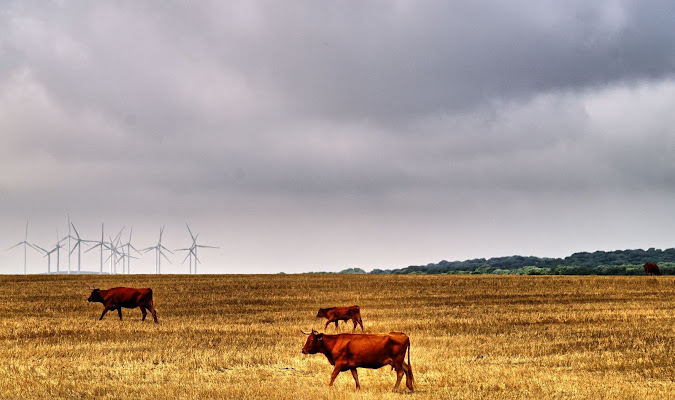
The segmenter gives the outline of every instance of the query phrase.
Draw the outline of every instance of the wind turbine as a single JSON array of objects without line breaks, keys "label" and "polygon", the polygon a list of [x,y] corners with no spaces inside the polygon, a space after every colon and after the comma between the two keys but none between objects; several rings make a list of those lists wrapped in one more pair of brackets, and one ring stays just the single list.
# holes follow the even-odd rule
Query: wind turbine
[{"label": "wind turbine", "polygon": [[161,275],[161,257],[163,256],[167,261],[171,262],[162,250],[165,250],[172,254],[174,253],[162,245],[161,242],[164,228],[163,226],[160,230],[159,240],[156,246],[149,247],[140,251],[148,252],[153,249],[155,249],[156,255],[156,273]]},{"label": "wind turbine", "polygon": [[70,219],[69,212],[67,213],[68,219],[68,237],[67,235],[68,241],[68,274],[70,274],[71,270],[71,260],[70,256],[72,252],[71,247],[71,238],[73,238],[71,232],[70,227],[71,229],[71,223]]},{"label": "wind turbine", "polygon": [[[141,254],[139,250],[134,247],[131,243],[132,234],[133,230],[133,227],[130,228],[130,233],[129,238],[127,243],[121,244],[122,251],[123,257],[127,257],[127,264],[126,266],[127,274],[130,274],[130,259],[133,258],[138,258],[131,255],[131,249],[135,250],[138,254]],[[127,248],[126,253],[124,251],[124,247],[126,247]],[[123,270],[124,268],[124,263],[123,265]]]},{"label": "wind turbine", "polygon": [[193,248],[191,247],[189,248],[184,248],[174,250],[176,251],[188,251],[188,253],[181,264],[185,264],[184,263],[189,257],[189,274],[192,274],[192,264]]},{"label": "wind turbine", "polygon": [[186,226],[193,240],[193,243],[190,249],[192,255],[194,255],[195,262],[194,265],[194,273],[197,274],[197,263],[201,263],[202,262],[198,259],[197,252],[198,248],[220,248],[215,246],[199,245],[197,243],[197,238],[199,234],[195,235],[191,232],[191,229],[190,229],[188,224],[186,222]]},{"label": "wind turbine", "polygon": [[110,251],[110,256],[106,260],[110,259],[111,263],[111,267],[110,272],[112,275],[117,273],[116,267],[121,257],[118,248],[119,243],[121,234],[125,227],[123,227],[118,234],[114,240],[109,236],[110,241],[108,243]]},{"label": "wind turbine", "polygon": [[41,247],[37,245],[33,245],[36,247],[40,250],[45,253],[45,257],[48,257],[48,269],[47,273],[50,274],[51,274],[51,254],[57,250],[56,246],[53,250],[48,251]]},{"label": "wind turbine", "polygon": [[[76,235],[76,242],[74,246],[69,251],[69,263],[70,261],[70,255],[75,249],[76,247],[78,250],[78,266],[77,271],[79,275],[81,272],[81,242],[88,242],[88,241],[81,239],[81,238],[73,223],[71,222],[72,227]],[[70,272],[70,264],[69,266],[69,274]],[[70,243],[70,238],[69,241]]]},{"label": "wind turbine", "polygon": [[48,257],[48,273],[51,273],[51,254],[56,252],[57,260],[57,274],[60,273],[60,249],[65,247],[60,244],[66,239],[64,238],[59,241],[58,233],[57,229],[57,241],[54,248],[49,251],[35,244],[34,246],[40,250],[45,253],[45,257]]},{"label": "wind turbine", "polygon": [[104,225],[102,222],[102,233],[101,240],[99,241],[89,241],[87,242],[91,242],[96,244],[89,249],[85,251],[85,253],[94,249],[97,247],[100,247],[100,274],[103,274],[103,247],[109,248],[106,242],[104,242]]},{"label": "wind turbine", "polygon": [[58,228],[56,232],[57,240],[54,250],[55,249],[57,253],[57,274],[60,273],[60,249],[64,247],[61,244],[66,238],[59,240],[58,232]]},{"label": "wind turbine", "polygon": [[26,265],[27,247],[29,246],[35,250],[37,251],[37,249],[31,244],[27,242],[28,226],[28,221],[26,221],[25,237],[24,241],[20,242],[13,246],[7,249],[7,251],[18,246],[22,244],[24,245],[24,275],[28,274],[27,273]]}]

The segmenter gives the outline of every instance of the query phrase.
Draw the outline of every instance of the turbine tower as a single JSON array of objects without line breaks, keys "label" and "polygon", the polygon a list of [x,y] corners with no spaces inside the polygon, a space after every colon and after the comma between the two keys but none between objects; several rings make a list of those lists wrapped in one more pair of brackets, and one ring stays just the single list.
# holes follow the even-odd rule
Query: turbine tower
[{"label": "turbine tower", "polygon": [[60,273],[60,249],[65,247],[61,245],[61,242],[65,241],[66,238],[59,240],[58,232],[58,228],[56,232],[57,240],[54,250],[56,250],[57,255],[57,274]]},{"label": "turbine tower", "polygon": [[85,253],[90,251],[98,247],[100,247],[100,274],[103,274],[103,247],[109,248],[106,242],[104,242],[104,225],[102,222],[102,233],[101,240],[99,241],[87,241],[96,244],[89,249],[85,251]]},{"label": "turbine tower", "polygon": [[148,252],[153,249],[155,249],[156,257],[156,273],[161,275],[161,259],[162,255],[168,262],[172,262],[168,258],[164,253],[163,250],[165,250],[172,254],[174,253],[172,252],[161,244],[164,227],[163,226],[160,230],[159,240],[156,246],[149,247],[140,251]]},{"label": "turbine tower", "polygon": [[68,237],[67,235],[68,241],[68,274],[72,273],[71,272],[71,257],[70,257],[72,252],[71,247],[71,239],[73,238],[71,232],[71,223],[70,219],[69,212],[67,213],[68,221]]},{"label": "turbine tower", "polygon": [[[133,231],[133,227],[130,228],[130,233],[129,238],[127,243],[121,244],[122,252],[124,258],[125,256],[127,260],[126,263],[126,268],[127,274],[130,274],[130,262],[131,258],[138,258],[131,255],[131,248],[139,254],[141,254],[139,250],[134,247],[131,243],[131,240]],[[126,246],[126,252],[123,251]],[[124,263],[123,265],[123,270],[124,268]]]},{"label": "turbine tower", "polygon": [[[87,240],[83,240],[80,236],[73,223],[71,222],[72,227],[76,235],[76,239],[75,237],[76,242],[74,246],[69,251],[69,261],[70,259],[70,255],[75,249],[76,247],[78,250],[78,260],[77,273],[80,274],[81,272],[81,243],[84,242],[88,242]],[[69,267],[69,274],[70,272],[70,265]]]},{"label": "turbine tower", "polygon": [[37,249],[31,244],[27,242],[28,226],[28,219],[26,222],[25,237],[24,241],[20,242],[13,246],[7,249],[7,251],[18,246],[22,244],[24,245],[24,275],[28,274],[27,273],[26,263],[27,253],[27,247],[29,246],[32,248],[37,251]]}]

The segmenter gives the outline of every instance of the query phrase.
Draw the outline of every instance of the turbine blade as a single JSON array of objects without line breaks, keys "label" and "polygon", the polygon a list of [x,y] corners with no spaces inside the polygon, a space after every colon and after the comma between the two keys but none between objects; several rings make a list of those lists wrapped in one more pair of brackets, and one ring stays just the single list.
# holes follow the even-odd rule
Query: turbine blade
[{"label": "turbine blade", "polygon": [[160,248],[168,251],[169,253],[174,254],[173,252],[164,246],[163,245],[159,245]]},{"label": "turbine blade", "polygon": [[20,242],[16,244],[17,245],[11,246],[11,247],[7,249],[7,251],[12,249],[24,243],[25,242]]},{"label": "turbine blade", "polygon": [[27,242],[27,245],[36,251],[40,251],[35,247],[36,246],[32,244]]},{"label": "turbine blade", "polygon": [[196,239],[192,232],[191,231],[191,230],[188,224],[186,222],[186,226],[193,240],[193,242],[197,240]]},{"label": "turbine blade", "polygon": [[159,252],[160,256],[162,256],[170,263],[171,263],[170,259],[160,250]]},{"label": "turbine blade", "polygon": [[44,253],[48,253],[48,251],[37,245],[33,245],[38,249],[44,252]]},{"label": "turbine blade", "polygon": [[71,223],[72,227],[76,234],[78,240],[79,238],[80,240],[80,236],[77,230],[72,222]]},{"label": "turbine blade", "polygon": [[122,233],[126,226],[123,226],[123,227],[120,231],[116,237],[116,241],[120,238]]},{"label": "turbine blade", "polygon": [[85,253],[95,249],[100,246],[98,245],[100,244],[97,244],[93,246],[86,250],[85,249]]},{"label": "turbine blade", "polygon": [[133,246],[133,245],[129,243],[129,245],[128,243],[129,247],[133,249],[140,254],[140,251]]}]

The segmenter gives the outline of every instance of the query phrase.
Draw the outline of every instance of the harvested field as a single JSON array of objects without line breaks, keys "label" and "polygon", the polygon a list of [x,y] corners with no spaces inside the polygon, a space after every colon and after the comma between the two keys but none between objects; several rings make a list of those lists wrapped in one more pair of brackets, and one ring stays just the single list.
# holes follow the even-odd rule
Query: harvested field
[{"label": "harvested field", "polygon": [[[79,398],[117,399],[121,398],[342,399],[547,399],[663,399],[675,392],[675,278],[665,277],[529,276],[418,276],[309,274],[299,275],[0,276],[0,399]],[[323,355],[303,355],[300,351],[306,338],[299,330],[323,329],[324,320],[314,318],[319,307],[360,304],[366,333],[406,332],[411,340],[411,359],[416,381],[416,392],[392,393],[396,374],[388,367],[377,370],[359,369],[362,391],[356,392],[350,372],[340,374],[333,388],[327,386],[332,368]],[[141,320],[139,309],[125,309],[123,322],[111,311],[99,322],[102,304],[86,302],[92,285],[102,288],[117,286],[152,287],[160,325]],[[351,332],[351,326],[340,323],[340,332]],[[336,333],[332,324],[325,333]]]}]

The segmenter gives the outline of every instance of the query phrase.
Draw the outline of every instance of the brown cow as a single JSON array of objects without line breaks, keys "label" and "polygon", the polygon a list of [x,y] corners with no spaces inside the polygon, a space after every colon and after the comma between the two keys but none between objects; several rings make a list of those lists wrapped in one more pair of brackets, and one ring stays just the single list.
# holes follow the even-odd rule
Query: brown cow
[{"label": "brown cow", "polygon": [[350,320],[353,322],[353,332],[357,327],[358,323],[361,327],[363,333],[364,331],[363,324],[361,318],[359,305],[353,305],[355,306],[345,307],[319,308],[316,318],[327,318],[328,320],[325,325],[324,330],[332,322],[334,322],[337,331],[339,321],[341,320],[345,321]]},{"label": "brown cow", "polygon": [[88,299],[89,302],[100,302],[105,306],[99,320],[102,320],[107,311],[117,309],[120,320],[122,320],[122,316],[121,307],[134,308],[139,307],[142,312],[142,321],[144,321],[147,314],[146,309],[151,312],[155,323],[158,323],[157,317],[152,295],[152,289],[148,288],[137,289],[137,288],[117,287],[106,290],[94,289]]},{"label": "brown cow", "polygon": [[[403,375],[405,372],[407,388],[413,391],[414,379],[410,359],[410,342],[408,336],[399,332],[391,332],[387,334],[351,334],[345,333],[334,335],[323,334],[312,330],[311,334],[303,332],[309,336],[302,350],[302,354],[312,354],[321,353],[326,356],[330,364],[334,366],[329,385],[330,387],[340,372],[350,370],[355,381],[357,389],[360,389],[357,367],[376,369],[389,365],[396,370],[397,378],[394,390],[398,389]],[[404,362],[406,351],[408,352],[408,363]]]},{"label": "brown cow", "polygon": [[662,274],[656,263],[648,262],[644,263],[644,268],[646,275],[662,275]]}]

